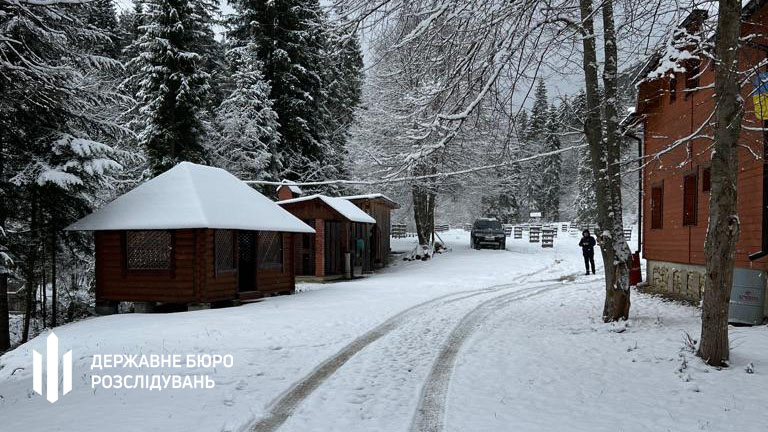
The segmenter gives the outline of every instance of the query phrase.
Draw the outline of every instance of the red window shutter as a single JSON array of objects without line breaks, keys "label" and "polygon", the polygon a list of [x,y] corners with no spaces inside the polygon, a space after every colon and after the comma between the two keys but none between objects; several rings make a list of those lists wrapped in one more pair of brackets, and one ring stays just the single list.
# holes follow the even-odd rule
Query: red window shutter
[{"label": "red window shutter", "polygon": [[697,176],[696,174],[692,174],[684,176],[683,187],[684,212],[683,219],[683,225],[688,226],[697,224],[697,199],[698,195]]},{"label": "red window shutter", "polygon": [[651,229],[663,229],[663,186],[657,186],[652,188],[651,193]]}]

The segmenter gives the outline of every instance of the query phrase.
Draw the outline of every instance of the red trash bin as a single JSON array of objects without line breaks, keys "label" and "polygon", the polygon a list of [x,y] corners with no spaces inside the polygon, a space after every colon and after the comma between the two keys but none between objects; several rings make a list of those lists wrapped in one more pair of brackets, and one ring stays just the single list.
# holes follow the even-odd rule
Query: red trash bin
[{"label": "red trash bin", "polygon": [[629,276],[629,286],[636,286],[642,282],[641,264],[639,251],[632,254],[631,264]]}]

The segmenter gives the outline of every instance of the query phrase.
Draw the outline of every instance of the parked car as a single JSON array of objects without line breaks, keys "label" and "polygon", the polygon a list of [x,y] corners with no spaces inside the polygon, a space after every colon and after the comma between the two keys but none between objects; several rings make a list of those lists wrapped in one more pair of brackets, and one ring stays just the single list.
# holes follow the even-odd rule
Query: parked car
[{"label": "parked car", "polygon": [[499,249],[505,249],[506,241],[506,236],[502,225],[498,220],[486,218],[476,219],[472,227],[471,234],[471,247],[474,249],[479,249],[486,245],[492,245]]}]

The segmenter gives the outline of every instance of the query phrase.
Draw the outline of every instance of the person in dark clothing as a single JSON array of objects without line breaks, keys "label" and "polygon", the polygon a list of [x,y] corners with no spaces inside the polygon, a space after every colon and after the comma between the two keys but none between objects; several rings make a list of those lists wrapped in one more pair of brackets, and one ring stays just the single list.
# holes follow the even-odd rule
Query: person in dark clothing
[{"label": "person in dark clothing", "polygon": [[583,235],[579,245],[582,249],[586,270],[586,275],[590,275],[590,264],[591,268],[592,274],[595,274],[594,249],[596,242],[595,238],[591,236],[589,230],[584,230],[582,234]]}]

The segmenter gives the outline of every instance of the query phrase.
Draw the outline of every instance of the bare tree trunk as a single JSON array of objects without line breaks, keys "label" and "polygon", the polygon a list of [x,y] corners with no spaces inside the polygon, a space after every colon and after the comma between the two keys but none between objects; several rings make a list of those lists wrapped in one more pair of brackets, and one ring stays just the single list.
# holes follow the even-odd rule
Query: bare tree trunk
[{"label": "bare tree trunk", "polygon": [[[41,263],[41,315],[42,328],[45,328],[47,325],[47,277],[45,267],[46,260],[45,253],[45,247],[43,243],[42,252],[42,256],[40,257]],[[44,237],[41,237],[41,240],[44,240]]]},{"label": "bare tree trunk", "polygon": [[10,339],[9,316],[9,309],[7,293],[7,288],[8,274],[3,272],[4,273],[0,273],[0,353],[10,348]]},{"label": "bare tree trunk", "polygon": [[[585,76],[587,111],[585,121],[585,135],[589,145],[592,169],[595,181],[599,229],[598,235],[604,264],[606,295],[603,314],[603,321],[608,322],[629,318],[630,298],[628,280],[630,252],[623,236],[623,221],[621,195],[621,181],[618,163],[620,154],[617,113],[615,106],[617,102],[617,52],[613,19],[612,0],[606,0],[602,5],[605,49],[605,68],[603,77],[605,96],[604,104],[600,101],[597,54],[594,28],[592,0],[580,0],[580,9],[582,21],[583,65]],[[600,105],[604,105],[606,120],[604,136]]]},{"label": "bare tree trunk", "polygon": [[603,230],[610,231],[610,237],[603,236],[604,249],[609,253],[607,262],[614,263],[611,281],[606,276],[606,300],[604,306],[603,317],[606,322],[628,319],[630,306],[629,272],[631,252],[623,233],[623,211],[621,187],[621,175],[619,162],[621,157],[619,125],[620,120],[616,108],[618,104],[618,73],[617,69],[618,59],[612,0],[603,1],[602,11],[604,35],[604,52],[605,62],[603,78],[605,100],[604,104],[605,120],[604,152],[607,156],[607,163],[605,167],[607,191],[609,195],[608,212]]},{"label": "bare tree trunk", "polygon": [[28,341],[30,332],[30,325],[32,317],[35,313],[35,301],[36,287],[35,268],[37,264],[37,248],[39,245],[38,212],[37,193],[33,188],[31,195],[31,215],[30,226],[31,236],[28,253],[23,265],[23,272],[26,284],[25,293],[25,314],[23,324],[21,343]]},{"label": "bare tree trunk", "polygon": [[715,45],[715,77],[716,125],[714,133],[715,140],[711,168],[711,186],[708,229],[705,249],[707,274],[703,301],[701,339],[697,354],[707,363],[714,366],[725,366],[729,358],[728,313],[732,284],[734,259],[739,232],[739,222],[737,212],[738,155],[737,148],[741,128],[742,112],[742,101],[739,90],[738,65],[741,0],[720,0]]},{"label": "bare tree trunk", "polygon": [[56,228],[53,224],[51,227],[51,250],[50,254],[51,258],[51,283],[52,287],[51,298],[51,313],[50,326],[51,328],[56,327],[57,323],[58,300],[57,297],[57,265],[56,261],[57,253],[57,233]]},{"label": "bare tree trunk", "polygon": [[416,225],[416,229],[420,245],[429,245],[431,242],[431,238],[434,228],[434,218],[435,194],[426,185],[417,184],[412,186],[412,193],[414,214]]}]

